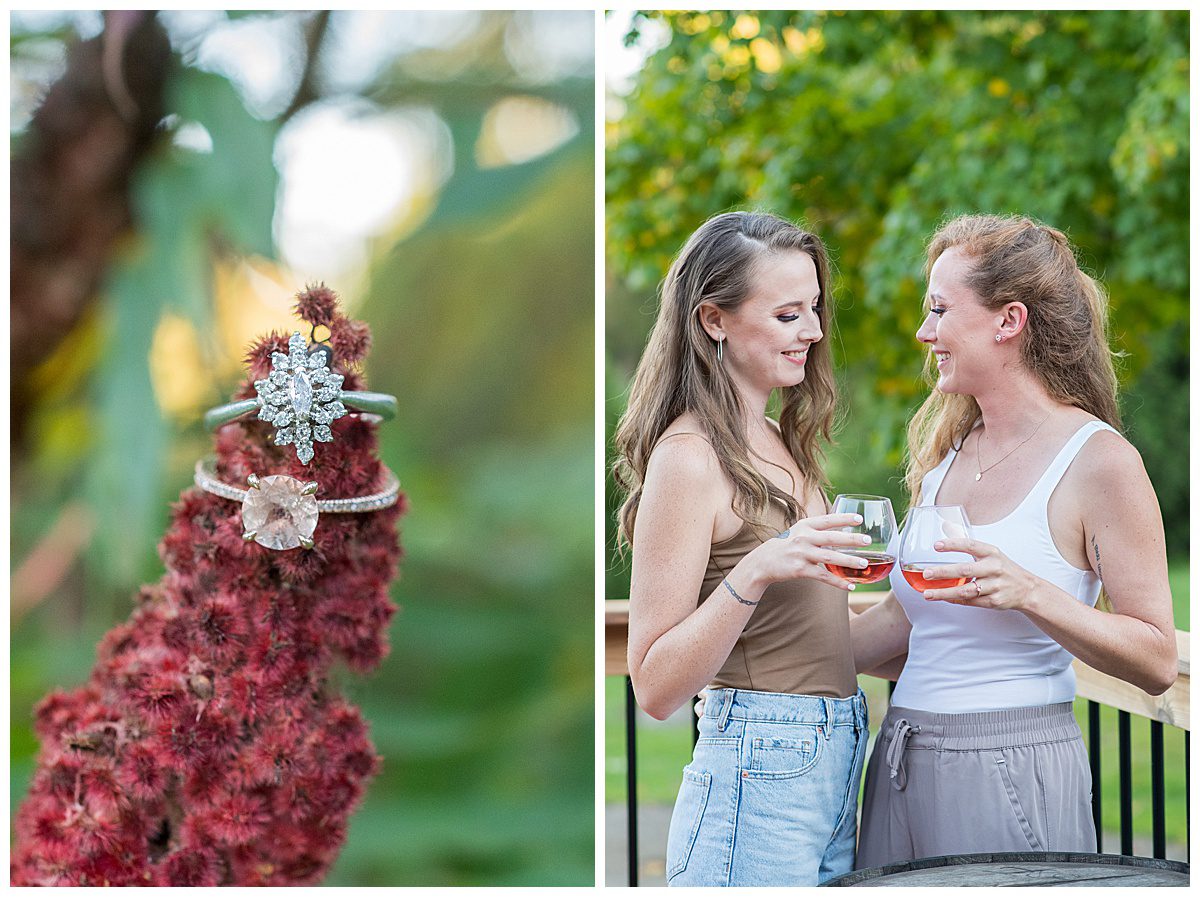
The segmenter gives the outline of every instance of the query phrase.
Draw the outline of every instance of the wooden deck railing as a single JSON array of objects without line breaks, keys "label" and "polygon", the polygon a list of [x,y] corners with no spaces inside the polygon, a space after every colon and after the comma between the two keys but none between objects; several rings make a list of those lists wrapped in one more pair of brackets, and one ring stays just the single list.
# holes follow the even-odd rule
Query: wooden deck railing
[{"label": "wooden deck railing", "polygon": [[[1190,633],[1176,630],[1179,659],[1179,678],[1163,695],[1152,696],[1130,684],[1096,670],[1076,660],[1077,698],[1088,701],[1087,740],[1093,780],[1093,815],[1097,832],[1097,850],[1102,851],[1100,751],[1100,705],[1110,706],[1118,711],[1118,749],[1121,854],[1133,855],[1132,796],[1132,760],[1130,744],[1131,715],[1148,718],[1150,729],[1150,769],[1152,800],[1152,849],[1154,858],[1165,858],[1165,799],[1163,751],[1163,725],[1169,725],[1184,731],[1185,790],[1182,797],[1187,813],[1187,839],[1190,844],[1190,808],[1187,801],[1190,790]],[[625,677],[629,874],[629,885],[637,885],[637,832],[635,703],[626,660],[629,600],[609,600],[605,602],[605,675]],[[858,613],[882,599],[883,592],[852,595],[851,606]]]}]

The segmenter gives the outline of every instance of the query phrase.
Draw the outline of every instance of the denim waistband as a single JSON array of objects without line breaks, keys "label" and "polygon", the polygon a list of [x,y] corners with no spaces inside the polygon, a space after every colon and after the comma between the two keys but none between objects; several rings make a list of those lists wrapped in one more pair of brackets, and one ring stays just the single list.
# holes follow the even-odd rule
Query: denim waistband
[{"label": "denim waistband", "polygon": [[804,724],[823,726],[865,726],[867,722],[867,711],[865,698],[860,688],[855,695],[844,698],[833,698],[725,688],[709,689],[704,708],[704,716],[717,720],[720,728],[730,719]]},{"label": "denim waistband", "polygon": [[1073,704],[1066,703],[968,713],[938,713],[895,706],[890,707],[881,726],[881,737],[908,741],[908,749],[961,750],[996,749],[1071,740],[1080,737],[1080,730],[1073,714]]}]

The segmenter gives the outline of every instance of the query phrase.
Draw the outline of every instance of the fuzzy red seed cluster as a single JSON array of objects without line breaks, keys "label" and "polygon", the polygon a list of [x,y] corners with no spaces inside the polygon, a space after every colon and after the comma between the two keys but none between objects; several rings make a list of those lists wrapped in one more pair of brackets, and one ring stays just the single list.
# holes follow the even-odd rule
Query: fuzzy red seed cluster
[{"label": "fuzzy red seed cluster", "polygon": [[[401,555],[396,526],[407,502],[368,513],[321,515],[311,550],[274,551],[242,540],[241,504],[192,488],[182,494],[159,550],[167,571],[159,582],[141,589],[133,615],[103,637],[92,676],[81,689],[49,694],[36,709],[36,727],[42,746],[29,794],[16,815],[11,871],[13,885],[295,885],[319,882],[344,843],[348,819],[380,765],[361,714],[330,686],[327,675],[335,660],[365,672],[378,665],[387,652],[386,629],[396,609],[387,596]],[[382,482],[374,425],[352,414],[333,421],[334,442],[317,444],[313,462],[301,466],[291,446],[275,447],[272,427],[251,417],[222,428],[216,439],[218,472],[227,483],[244,484],[249,473],[282,474],[320,482],[319,499],[371,493]],[[367,327],[340,314],[333,291],[320,284],[299,294],[297,312],[311,324],[329,326],[335,367],[349,390],[363,388],[358,367],[370,343]],[[271,351],[286,351],[287,334],[275,333],[259,341],[248,354],[249,375],[238,396],[253,395],[252,381],[269,371]]]}]

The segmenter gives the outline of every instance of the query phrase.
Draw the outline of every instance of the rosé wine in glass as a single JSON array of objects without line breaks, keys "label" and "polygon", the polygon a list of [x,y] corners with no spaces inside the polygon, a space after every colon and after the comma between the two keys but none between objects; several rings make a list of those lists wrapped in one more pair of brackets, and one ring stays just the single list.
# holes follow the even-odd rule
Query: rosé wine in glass
[{"label": "ros\u00e9 wine in glass", "polygon": [[923,505],[910,509],[901,534],[899,549],[900,568],[905,581],[918,592],[936,589],[952,588],[966,583],[969,578],[927,579],[924,575],[925,570],[954,564],[971,562],[975,559],[967,553],[935,550],[934,543],[951,538],[971,538],[970,525],[964,509],[957,505]]},{"label": "ros\u00e9 wine in glass", "polygon": [[893,569],[896,558],[891,544],[896,530],[895,518],[890,500],[882,496],[854,494],[840,494],[835,498],[831,513],[837,514],[848,513],[861,515],[863,522],[856,526],[844,527],[839,531],[864,534],[870,537],[871,543],[855,548],[837,547],[837,552],[866,560],[866,567],[858,567],[829,563],[824,564],[828,570],[846,581],[858,584],[874,583],[886,579]]}]

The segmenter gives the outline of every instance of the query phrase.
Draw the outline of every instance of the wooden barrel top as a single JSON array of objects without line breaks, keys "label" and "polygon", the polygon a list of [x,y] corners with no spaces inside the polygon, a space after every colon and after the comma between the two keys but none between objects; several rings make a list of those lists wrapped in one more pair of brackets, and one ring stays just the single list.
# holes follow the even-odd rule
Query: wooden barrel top
[{"label": "wooden barrel top", "polygon": [[827,886],[891,887],[1032,886],[1082,886],[1105,887],[1189,886],[1189,866],[1185,863],[1160,859],[1102,854],[1039,852],[1015,853],[978,854],[927,858],[853,872],[826,882]]}]

